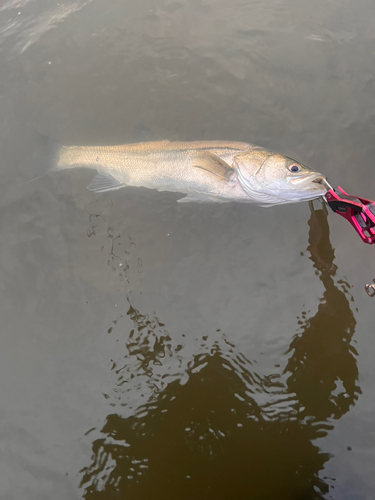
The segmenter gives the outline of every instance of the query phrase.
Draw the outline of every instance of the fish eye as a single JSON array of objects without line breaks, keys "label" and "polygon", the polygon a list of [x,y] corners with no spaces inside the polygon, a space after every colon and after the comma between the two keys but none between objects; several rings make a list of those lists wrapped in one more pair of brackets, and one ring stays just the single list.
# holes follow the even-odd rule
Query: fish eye
[{"label": "fish eye", "polygon": [[298,172],[302,169],[301,168],[300,166],[296,164],[293,164],[288,167],[288,169],[292,172]]}]

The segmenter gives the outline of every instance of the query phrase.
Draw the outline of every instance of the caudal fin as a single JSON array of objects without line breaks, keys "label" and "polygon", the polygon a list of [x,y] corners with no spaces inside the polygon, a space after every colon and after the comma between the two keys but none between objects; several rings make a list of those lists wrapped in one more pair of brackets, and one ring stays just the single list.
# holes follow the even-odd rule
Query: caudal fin
[{"label": "caudal fin", "polygon": [[57,141],[45,135],[39,135],[39,139],[40,147],[44,155],[45,160],[44,165],[44,173],[52,171],[59,170],[60,168],[58,165],[59,162],[60,152],[63,147],[63,145]]},{"label": "caudal fin", "polygon": [[59,170],[58,163],[59,155],[62,145],[56,141],[47,136],[37,133],[35,140],[35,149],[33,165],[35,165],[35,170],[33,166],[33,175],[31,179],[27,181],[27,183],[35,181],[43,177],[51,171]]}]

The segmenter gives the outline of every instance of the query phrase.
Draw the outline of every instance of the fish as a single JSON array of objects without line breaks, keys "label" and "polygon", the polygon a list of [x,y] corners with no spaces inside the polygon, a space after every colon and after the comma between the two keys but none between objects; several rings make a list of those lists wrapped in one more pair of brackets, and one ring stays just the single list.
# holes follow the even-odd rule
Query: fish
[{"label": "fish", "polygon": [[328,189],[327,179],[324,175],[288,157],[249,143],[230,141],[174,141],[163,140],[110,146],[61,146],[58,151],[53,171],[81,167],[95,169],[97,173],[87,188],[92,191],[98,193],[114,190],[127,186],[141,187],[186,194],[177,202],[236,202],[255,203],[262,206],[270,206],[311,200],[325,195]]}]

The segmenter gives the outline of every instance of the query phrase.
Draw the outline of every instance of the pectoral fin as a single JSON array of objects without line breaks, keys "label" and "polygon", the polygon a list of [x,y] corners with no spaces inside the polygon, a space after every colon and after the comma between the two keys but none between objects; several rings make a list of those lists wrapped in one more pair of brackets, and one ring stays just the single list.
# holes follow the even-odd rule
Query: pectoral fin
[{"label": "pectoral fin", "polygon": [[124,186],[124,185],[109,174],[98,173],[87,187],[88,190],[93,191],[97,193],[102,192],[118,189]]},{"label": "pectoral fin", "polygon": [[229,180],[234,170],[223,160],[219,157],[212,153],[207,151],[203,152],[197,152],[193,157],[193,166],[207,171],[225,180]]}]

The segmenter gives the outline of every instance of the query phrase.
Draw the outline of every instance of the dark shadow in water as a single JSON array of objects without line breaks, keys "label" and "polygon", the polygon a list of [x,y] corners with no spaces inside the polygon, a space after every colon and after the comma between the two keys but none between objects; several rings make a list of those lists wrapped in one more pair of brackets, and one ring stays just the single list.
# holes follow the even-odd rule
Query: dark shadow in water
[{"label": "dark shadow in water", "polygon": [[334,259],[334,252],[329,239],[329,229],[325,205],[321,210],[312,212],[309,222],[310,229],[308,250],[317,273],[324,286],[324,292],[317,313],[312,318],[307,318],[307,313],[303,313],[301,320],[302,332],[293,339],[290,346],[291,357],[285,370],[292,373],[288,380],[288,387],[291,392],[295,392],[301,405],[300,416],[307,415],[312,415],[319,420],[324,420],[330,417],[339,418],[345,413],[357,398],[360,391],[358,384],[358,371],[355,357],[357,353],[351,342],[356,323],[348,298],[353,299],[348,295],[349,284],[340,279],[336,285],[334,278],[337,268],[333,263]]},{"label": "dark shadow in water", "polygon": [[[256,373],[255,366],[231,345],[216,346],[208,353],[195,356],[188,370],[189,380],[182,386],[179,380],[171,382],[133,416],[125,418],[117,414],[109,414],[101,431],[103,436],[92,443],[92,464],[81,472],[85,499],[105,500],[114,499],[199,499],[316,500],[326,498],[330,487],[318,474],[330,456],[312,442],[333,427],[334,419],[340,418],[356,400],[360,392],[354,349],[350,342],[356,324],[349,302],[348,285],[342,281],[335,284],[334,252],[330,243],[326,210],[312,212],[309,223],[310,233],[308,252],[325,289],[317,313],[309,319],[304,312],[300,322],[301,332],[294,337],[287,353],[290,357],[284,372],[262,376]],[[129,314],[137,326],[132,335],[132,349],[142,351],[146,317],[130,306]],[[138,347],[133,344],[138,337],[140,341]]]}]

